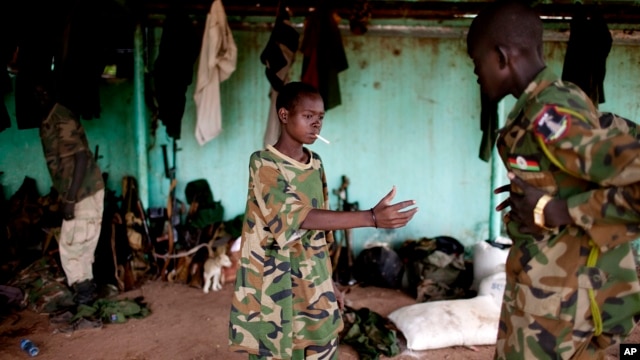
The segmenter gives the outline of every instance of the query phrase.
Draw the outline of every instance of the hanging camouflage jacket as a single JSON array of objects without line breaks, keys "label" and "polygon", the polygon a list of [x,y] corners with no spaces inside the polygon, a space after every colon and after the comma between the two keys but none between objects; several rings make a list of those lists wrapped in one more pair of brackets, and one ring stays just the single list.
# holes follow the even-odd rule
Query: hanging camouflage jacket
[{"label": "hanging camouflage jacket", "polygon": [[[599,113],[588,98],[577,86],[563,82],[549,69],[544,69],[534,80],[520,97],[508,117],[506,126],[500,131],[497,145],[501,158],[508,170],[552,196],[565,199],[575,224],[548,231],[537,237],[519,232],[520,224],[506,216],[505,221],[508,232],[514,243],[507,262],[507,279],[498,337],[496,358],[566,359],[574,353],[576,344],[595,335],[593,340],[601,349],[617,342],[631,331],[640,312],[640,289],[630,242],[640,236],[640,143],[617,125],[601,129],[598,119]],[[545,149],[561,164],[564,170],[557,166],[545,153]],[[601,316],[601,321],[594,319],[592,311]],[[590,254],[595,266],[587,266]],[[601,324],[602,334],[598,334],[597,324]]]}]

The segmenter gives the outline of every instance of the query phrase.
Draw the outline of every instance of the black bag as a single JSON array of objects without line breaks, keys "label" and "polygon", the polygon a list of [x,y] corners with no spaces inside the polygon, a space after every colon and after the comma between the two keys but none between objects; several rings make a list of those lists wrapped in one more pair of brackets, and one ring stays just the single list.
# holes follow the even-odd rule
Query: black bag
[{"label": "black bag", "polygon": [[397,253],[393,250],[383,246],[376,246],[362,250],[355,260],[354,277],[365,286],[369,285],[388,288],[400,288],[401,286],[404,267],[402,262]]}]

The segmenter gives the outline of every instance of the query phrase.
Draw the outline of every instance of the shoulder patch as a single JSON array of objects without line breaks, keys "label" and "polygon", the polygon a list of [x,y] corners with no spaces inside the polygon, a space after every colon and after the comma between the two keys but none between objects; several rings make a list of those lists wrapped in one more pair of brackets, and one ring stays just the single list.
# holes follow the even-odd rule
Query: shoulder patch
[{"label": "shoulder patch", "polygon": [[557,140],[563,137],[569,130],[571,117],[576,113],[571,110],[554,105],[546,105],[543,110],[534,121],[533,128],[535,134],[541,136],[545,143]]}]

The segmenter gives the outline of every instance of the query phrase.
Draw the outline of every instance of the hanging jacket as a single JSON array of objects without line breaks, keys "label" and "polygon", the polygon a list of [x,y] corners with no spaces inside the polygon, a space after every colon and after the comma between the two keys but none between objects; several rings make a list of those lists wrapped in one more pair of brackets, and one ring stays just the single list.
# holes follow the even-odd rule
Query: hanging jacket
[{"label": "hanging jacket", "polygon": [[219,135],[222,130],[222,124],[220,102],[220,83],[228,78],[235,71],[237,58],[237,48],[227,21],[223,5],[221,0],[215,0],[207,17],[200,55],[194,99],[196,106],[196,126],[195,135],[198,143],[202,145]]},{"label": "hanging jacket", "polygon": [[260,57],[261,62],[266,65],[265,74],[271,85],[269,94],[270,100],[270,106],[264,138],[264,146],[275,144],[280,134],[280,125],[275,104],[279,91],[285,84],[289,82],[289,71],[292,67],[299,44],[299,35],[296,29],[292,27],[289,20],[289,16],[285,9],[281,9],[269,40]]},{"label": "hanging jacket", "polygon": [[341,98],[338,74],[348,68],[347,60],[337,22],[329,6],[323,3],[309,16],[305,27],[303,41],[301,48],[304,55],[301,81],[315,86],[323,98],[325,110],[333,108],[341,104]]},{"label": "hanging jacket", "polygon": [[600,14],[595,13],[588,16],[581,5],[577,5],[578,9],[572,18],[570,28],[570,36],[563,66],[562,79],[576,84],[587,94],[596,106],[605,102],[604,85],[603,86],[606,70],[606,59],[611,49],[612,43],[612,37],[604,20]]},{"label": "hanging jacket", "polygon": [[195,63],[199,53],[199,43],[198,34],[187,13],[183,9],[173,8],[168,14],[163,25],[162,36],[159,47],[159,52],[154,65],[155,94],[158,106],[158,117],[163,123],[166,129],[167,135],[175,139],[180,139],[182,118],[185,110],[187,88],[192,82]]}]

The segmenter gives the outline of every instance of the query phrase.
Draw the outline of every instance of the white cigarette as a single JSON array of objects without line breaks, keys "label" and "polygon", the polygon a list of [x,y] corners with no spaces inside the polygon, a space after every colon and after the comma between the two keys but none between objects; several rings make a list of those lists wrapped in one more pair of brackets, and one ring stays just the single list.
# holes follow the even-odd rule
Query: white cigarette
[{"label": "white cigarette", "polygon": [[317,138],[318,139],[326,143],[326,144],[330,144],[330,141],[324,138],[318,134],[315,135]]}]

